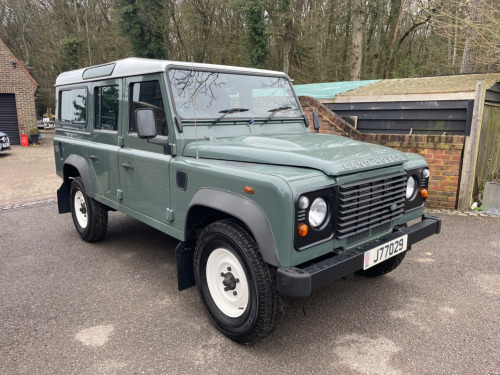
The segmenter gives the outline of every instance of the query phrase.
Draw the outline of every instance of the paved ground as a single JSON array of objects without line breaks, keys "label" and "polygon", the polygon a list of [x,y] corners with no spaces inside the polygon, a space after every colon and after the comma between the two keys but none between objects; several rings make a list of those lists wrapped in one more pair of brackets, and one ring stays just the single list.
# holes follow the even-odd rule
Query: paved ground
[{"label": "paved ground", "polygon": [[43,132],[41,145],[29,147],[12,146],[12,151],[4,152],[0,153],[0,207],[13,206],[17,204],[23,204],[56,198],[56,191],[60,187],[62,180],[56,175],[52,140],[55,132]]},{"label": "paved ground", "polygon": [[0,374],[7,374],[283,374],[380,374],[387,375],[420,374],[500,374],[500,266],[500,219],[491,217],[470,217],[443,215],[443,232],[414,247],[400,267],[389,275],[375,280],[356,277],[352,280],[338,282],[315,293],[310,298],[289,300],[285,316],[278,330],[269,339],[250,347],[239,346],[224,337],[210,324],[194,289],[178,293],[176,286],[174,251],[175,240],[120,213],[111,213],[109,233],[103,242],[91,244],[81,241],[73,227],[70,214],[58,215],[55,203],[0,211],[0,323]]},{"label": "paved ground", "polygon": [[69,214],[59,216],[53,199],[60,182],[54,171],[51,143],[48,134],[42,147],[16,148],[8,155],[0,155],[0,174],[3,178],[0,193],[0,374],[242,374],[288,373],[405,375],[410,374],[471,374],[500,375],[500,218],[443,215],[443,232],[414,247],[400,267],[389,275],[375,280],[358,277],[333,284],[304,299],[290,299],[283,322],[273,336],[251,347],[242,347],[223,337],[210,323],[194,289],[178,292],[176,287],[175,240],[120,213],[111,213],[108,236],[102,243],[90,244],[80,241]]}]

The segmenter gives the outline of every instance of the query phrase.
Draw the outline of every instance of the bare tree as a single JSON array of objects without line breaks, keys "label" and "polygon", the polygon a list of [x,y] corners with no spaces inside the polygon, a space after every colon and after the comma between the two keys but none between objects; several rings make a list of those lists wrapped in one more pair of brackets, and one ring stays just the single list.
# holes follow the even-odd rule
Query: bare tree
[{"label": "bare tree", "polygon": [[352,49],[350,69],[350,80],[361,80],[361,72],[363,52],[364,11],[364,0],[356,0],[354,4],[352,23],[353,32],[352,35]]},{"label": "bare tree", "polygon": [[461,65],[460,69],[460,73],[470,73],[474,72],[475,65],[477,54],[477,48],[476,44],[477,34],[477,27],[481,22],[481,14],[480,10],[482,6],[482,0],[471,0],[468,5],[468,17],[466,31],[466,37],[465,46],[463,52]]},{"label": "bare tree", "polygon": [[393,57],[395,45],[399,29],[401,22],[404,4],[404,0],[401,0],[401,3],[399,9],[398,17],[395,25],[392,39],[390,47],[390,53],[387,62],[385,74],[385,78],[388,79],[390,75],[391,65]]}]

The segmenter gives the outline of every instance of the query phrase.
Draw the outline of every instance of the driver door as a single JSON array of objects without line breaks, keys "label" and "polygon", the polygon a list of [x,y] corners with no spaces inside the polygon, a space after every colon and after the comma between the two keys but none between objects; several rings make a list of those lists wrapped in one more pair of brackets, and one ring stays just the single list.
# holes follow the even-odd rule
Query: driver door
[{"label": "driver door", "polygon": [[123,146],[119,152],[119,167],[122,204],[127,207],[162,223],[170,225],[167,216],[167,210],[170,206],[170,193],[169,166],[171,159],[171,155],[165,155],[163,146],[149,143],[144,139],[140,139],[137,134],[135,119],[135,110],[142,108],[152,108],[155,114],[157,138],[167,140],[169,134],[166,106],[166,89],[163,77],[159,74],[145,76],[126,78],[124,84],[124,99],[126,110],[124,114],[128,119],[122,128]]}]

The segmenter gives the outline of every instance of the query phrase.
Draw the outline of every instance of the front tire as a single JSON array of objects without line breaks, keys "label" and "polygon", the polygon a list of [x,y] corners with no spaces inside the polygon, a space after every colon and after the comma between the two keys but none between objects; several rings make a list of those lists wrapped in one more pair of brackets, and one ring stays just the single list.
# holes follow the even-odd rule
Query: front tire
[{"label": "front tire", "polygon": [[275,330],[283,314],[284,298],[277,290],[275,286],[275,269],[264,262],[254,240],[240,224],[227,220],[222,220],[208,225],[200,234],[195,250],[194,259],[195,279],[203,305],[214,325],[224,334],[231,339],[239,343],[248,344],[261,340]]},{"label": "front tire", "polygon": [[107,231],[108,221],[108,213],[104,206],[87,195],[82,181],[80,177],[76,177],[71,183],[70,198],[71,211],[75,227],[82,238],[83,239],[88,242],[93,242],[101,240],[105,237]]}]

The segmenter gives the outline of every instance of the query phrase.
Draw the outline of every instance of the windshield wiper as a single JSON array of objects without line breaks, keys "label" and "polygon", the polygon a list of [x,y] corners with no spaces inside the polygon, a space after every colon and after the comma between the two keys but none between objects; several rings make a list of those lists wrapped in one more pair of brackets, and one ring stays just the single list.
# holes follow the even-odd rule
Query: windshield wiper
[{"label": "windshield wiper", "polygon": [[269,117],[264,120],[264,124],[271,120],[275,115],[278,112],[283,110],[287,110],[293,108],[290,106],[280,106],[282,107],[275,108],[268,111],[268,112],[272,112],[272,113]]},{"label": "windshield wiper", "polygon": [[243,108],[232,108],[228,109],[219,111],[219,113],[223,113],[223,115],[219,117],[219,118],[212,122],[212,125],[214,125],[224,118],[226,115],[236,113],[244,112],[249,111],[249,109]]}]

